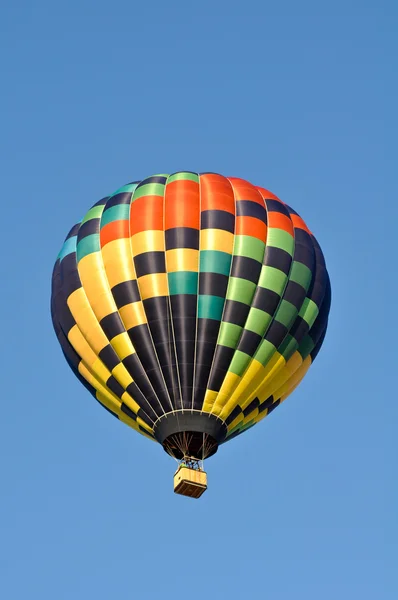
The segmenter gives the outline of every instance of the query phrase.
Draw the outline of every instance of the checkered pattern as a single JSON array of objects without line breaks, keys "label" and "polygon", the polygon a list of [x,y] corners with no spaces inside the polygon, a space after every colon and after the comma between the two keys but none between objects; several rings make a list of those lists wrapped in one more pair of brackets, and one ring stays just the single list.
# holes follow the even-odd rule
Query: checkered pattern
[{"label": "checkered pattern", "polygon": [[141,433],[153,439],[153,426],[163,414],[182,410],[210,413],[220,418],[228,427],[227,441],[253,426],[284,400],[300,382],[315,358],[325,338],[331,297],[329,280],[322,252],[316,240],[298,214],[270,192],[243,180],[210,173],[179,172],[172,175],[159,174],[125,186],[95,204],[81,221],[71,229],[58,256],[53,273],[51,308],[54,327],[65,357],[75,374],[100,403],[114,415]]}]

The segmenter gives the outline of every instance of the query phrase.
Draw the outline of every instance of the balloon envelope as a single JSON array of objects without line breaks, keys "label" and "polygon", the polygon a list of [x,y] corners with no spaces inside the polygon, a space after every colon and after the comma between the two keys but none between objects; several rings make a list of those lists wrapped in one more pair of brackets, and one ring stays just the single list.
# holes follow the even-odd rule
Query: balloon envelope
[{"label": "balloon envelope", "polygon": [[243,180],[210,173],[179,172],[172,175],[157,175],[126,185],[94,205],[80,222],[71,229],[57,258],[53,272],[51,305],[54,328],[65,357],[75,374],[98,401],[115,416],[140,433],[162,444],[167,452],[178,458],[186,455],[202,459],[215,453],[219,445],[252,427],[278,406],[298,385],[315,359],[325,336],[330,305],[330,284],[322,252],[315,238],[298,214],[269,191]]}]

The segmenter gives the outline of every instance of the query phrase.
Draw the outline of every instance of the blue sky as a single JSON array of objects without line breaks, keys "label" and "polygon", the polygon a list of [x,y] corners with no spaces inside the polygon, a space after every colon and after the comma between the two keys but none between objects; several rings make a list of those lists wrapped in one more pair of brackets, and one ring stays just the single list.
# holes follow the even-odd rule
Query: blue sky
[{"label": "blue sky", "polygon": [[[397,3],[390,1],[283,2],[131,2],[25,0],[4,5],[0,24],[2,209],[2,394],[0,528],[0,595],[7,600],[154,599],[211,597],[285,600],[392,599],[398,596],[396,568],[397,542],[396,403],[396,309],[398,288],[395,270],[397,203]],[[172,494],[173,462],[157,447],[102,411],[68,369],[53,334],[49,311],[51,268],[68,229],[97,200],[131,180],[184,169],[239,176],[272,190],[305,218],[324,250],[332,284],[333,300],[329,331],[323,349],[300,388],[263,423],[224,447],[208,462],[209,490],[198,503]]]}]

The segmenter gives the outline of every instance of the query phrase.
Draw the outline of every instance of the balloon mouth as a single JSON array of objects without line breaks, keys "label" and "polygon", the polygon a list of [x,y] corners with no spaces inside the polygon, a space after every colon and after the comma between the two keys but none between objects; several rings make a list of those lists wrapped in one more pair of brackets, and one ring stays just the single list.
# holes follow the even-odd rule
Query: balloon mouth
[{"label": "balloon mouth", "polygon": [[223,421],[214,415],[197,411],[185,411],[181,410],[166,414],[159,419],[155,424],[154,429],[155,438],[163,447],[166,452],[175,458],[180,460],[185,457],[190,457],[200,460],[208,458],[216,453],[219,445],[225,440],[227,433],[227,427]]}]

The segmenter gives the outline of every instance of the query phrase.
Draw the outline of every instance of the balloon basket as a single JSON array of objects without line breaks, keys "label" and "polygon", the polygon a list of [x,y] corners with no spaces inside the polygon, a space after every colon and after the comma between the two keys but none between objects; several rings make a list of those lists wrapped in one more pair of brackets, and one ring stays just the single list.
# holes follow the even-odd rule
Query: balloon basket
[{"label": "balloon basket", "polygon": [[193,498],[198,498],[207,490],[207,473],[200,467],[198,462],[192,466],[192,458],[189,462],[191,466],[189,466],[183,462],[179,466],[174,476],[174,492],[177,494]]}]

